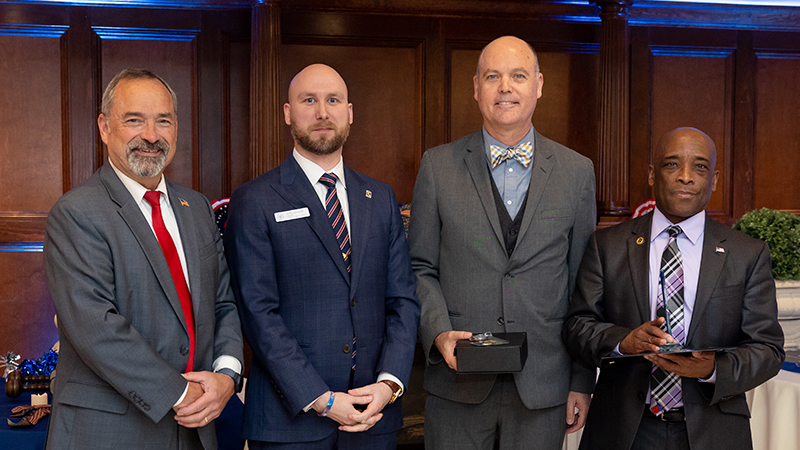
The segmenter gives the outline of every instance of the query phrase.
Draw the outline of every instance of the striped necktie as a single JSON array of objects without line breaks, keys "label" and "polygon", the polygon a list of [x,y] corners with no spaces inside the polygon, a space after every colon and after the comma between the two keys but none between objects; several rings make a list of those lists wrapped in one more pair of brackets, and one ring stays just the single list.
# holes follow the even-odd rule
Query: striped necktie
[{"label": "striped necktie", "polygon": [[[677,244],[677,236],[683,232],[679,226],[671,226],[666,230],[669,234],[669,241],[662,255],[661,264],[661,270],[664,275],[664,289],[659,289],[657,297],[657,317],[665,317],[665,300],[662,295],[662,291],[666,292],[666,306],[669,310],[670,327],[674,338],[681,344],[685,344],[684,307],[684,277],[681,253]],[[651,411],[658,416],[679,404],[682,400],[682,393],[681,378],[673,373],[662,370],[654,364],[651,379]],[[660,327],[666,331],[666,323]]]},{"label": "striped necktie", "polygon": [[351,246],[346,222],[342,208],[337,194],[336,183],[338,179],[336,175],[332,173],[324,173],[319,180],[327,189],[327,193],[325,199],[325,209],[338,243],[342,256],[345,261],[347,268],[348,274],[351,269]]}]

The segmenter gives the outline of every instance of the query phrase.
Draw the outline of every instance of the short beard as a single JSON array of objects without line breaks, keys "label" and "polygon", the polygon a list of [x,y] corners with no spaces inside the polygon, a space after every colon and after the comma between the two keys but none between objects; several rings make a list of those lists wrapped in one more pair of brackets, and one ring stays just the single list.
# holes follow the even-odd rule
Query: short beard
[{"label": "short beard", "polygon": [[[342,147],[349,135],[350,125],[346,124],[341,130],[336,129],[333,139],[321,138],[315,141],[311,139],[310,134],[302,130],[293,122],[291,124],[291,134],[294,140],[298,143],[300,147],[311,153],[321,156],[332,154]],[[329,123],[315,124],[315,126],[320,125],[335,128],[334,124]]]},{"label": "short beard", "polygon": [[[127,149],[127,158],[130,169],[134,174],[140,177],[147,178],[153,177],[159,175],[165,168],[167,154],[169,151],[169,144],[163,140],[152,143],[137,138],[129,142]],[[137,149],[159,150],[158,156],[153,157],[146,157],[138,155],[135,151]]]}]

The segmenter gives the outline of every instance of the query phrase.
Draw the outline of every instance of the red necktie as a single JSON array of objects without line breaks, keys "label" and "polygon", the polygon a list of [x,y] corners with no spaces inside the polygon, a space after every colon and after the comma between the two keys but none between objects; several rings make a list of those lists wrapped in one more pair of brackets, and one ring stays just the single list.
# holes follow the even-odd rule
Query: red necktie
[{"label": "red necktie", "polygon": [[164,223],[162,216],[160,202],[161,191],[149,191],[145,193],[144,198],[149,202],[152,207],[152,225],[163,253],[169,266],[170,272],[176,288],[186,322],[190,342],[188,363],[185,371],[190,373],[193,369],[194,358],[195,352],[195,332],[192,305],[191,295],[189,291],[175,244]]}]

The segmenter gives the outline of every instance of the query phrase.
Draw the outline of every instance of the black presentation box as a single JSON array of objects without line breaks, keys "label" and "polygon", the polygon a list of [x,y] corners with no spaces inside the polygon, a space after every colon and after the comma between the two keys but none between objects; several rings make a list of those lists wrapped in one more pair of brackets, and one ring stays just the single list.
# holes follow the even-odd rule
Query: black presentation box
[{"label": "black presentation box", "polygon": [[456,343],[455,352],[457,360],[457,373],[506,373],[521,372],[527,359],[527,338],[525,332],[516,332],[512,333],[493,333],[494,336],[509,341],[508,344],[481,346],[473,345],[468,339],[460,340]]}]

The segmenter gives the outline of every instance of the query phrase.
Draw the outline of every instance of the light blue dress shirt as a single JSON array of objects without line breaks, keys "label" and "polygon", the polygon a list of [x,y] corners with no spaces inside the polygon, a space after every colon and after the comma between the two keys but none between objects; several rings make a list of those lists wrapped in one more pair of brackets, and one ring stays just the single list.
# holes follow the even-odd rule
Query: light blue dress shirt
[{"label": "light blue dress shirt", "polygon": [[535,147],[533,125],[524,138],[512,146],[507,146],[490,135],[486,129],[482,127],[485,151],[489,168],[499,193],[512,220],[515,218],[521,207],[528,190],[533,163],[533,156],[527,168],[514,159],[508,159],[499,164],[496,168],[492,168],[490,146],[494,145],[503,148],[513,147],[522,143],[530,142],[535,153]]}]

